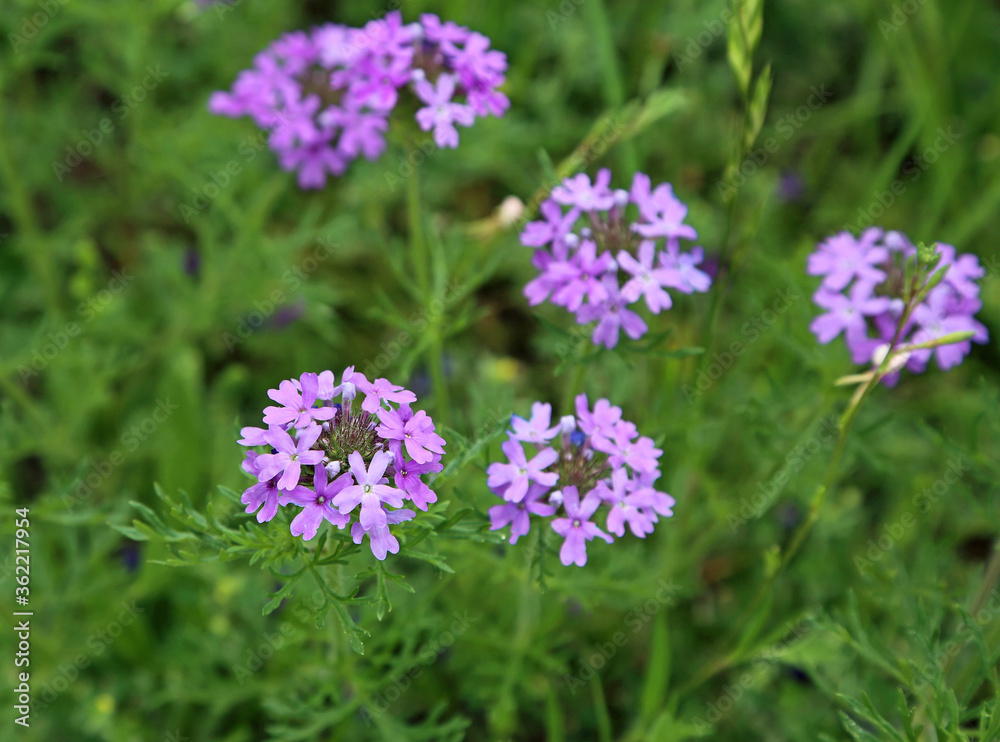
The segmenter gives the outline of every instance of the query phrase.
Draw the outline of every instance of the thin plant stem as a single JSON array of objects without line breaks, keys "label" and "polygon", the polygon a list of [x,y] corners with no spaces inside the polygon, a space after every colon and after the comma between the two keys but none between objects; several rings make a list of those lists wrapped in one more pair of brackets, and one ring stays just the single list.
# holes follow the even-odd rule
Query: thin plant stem
[{"label": "thin plant stem", "polygon": [[[421,207],[419,173],[416,168],[407,182],[407,207],[411,254],[415,268],[421,298],[425,305],[430,305],[434,292],[431,282],[431,257],[429,253],[427,240],[424,234]],[[428,348],[428,366],[438,419],[443,427],[450,426],[450,396],[444,368],[444,349],[439,325],[435,322],[427,329],[431,334],[431,341]]]},{"label": "thin plant stem", "polygon": [[585,369],[582,364],[577,364],[573,370],[569,381],[564,390],[564,396],[562,408],[562,414],[567,415],[573,414],[575,398],[581,391]]},{"label": "thin plant stem", "polygon": [[421,209],[419,171],[414,167],[414,171],[407,180],[407,211],[411,256],[422,300],[429,300],[431,291],[430,282],[430,258],[428,254],[426,241],[423,232],[423,223]]},{"label": "thin plant stem", "polygon": [[[892,341],[878,368],[867,380],[866,384],[853,398],[839,421],[837,442],[824,478],[813,494],[807,515],[782,553],[777,565],[769,573],[754,595],[746,614],[751,619],[764,600],[770,593],[775,583],[801,548],[818,519],[826,499],[835,482],[849,433],[863,404],[889,370],[894,351],[898,346],[910,316],[921,298],[918,291],[913,290],[897,326]],[[679,694],[689,692],[717,674],[739,662],[741,651],[761,633],[763,621],[748,620],[736,623],[747,627],[740,636],[733,650],[714,660],[678,689]],[[1000,563],[997,568],[1000,577]]]}]

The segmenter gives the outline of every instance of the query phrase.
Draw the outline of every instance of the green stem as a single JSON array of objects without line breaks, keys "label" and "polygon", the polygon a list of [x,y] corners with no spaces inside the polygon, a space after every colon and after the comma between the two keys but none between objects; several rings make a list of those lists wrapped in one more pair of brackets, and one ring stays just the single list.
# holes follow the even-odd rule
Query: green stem
[{"label": "green stem", "polygon": [[[540,614],[540,598],[539,594],[530,577],[522,581],[517,603],[516,623],[507,647],[508,657],[502,680],[497,695],[499,701],[497,706],[506,709],[512,706],[513,691],[523,674],[525,660],[534,649],[534,638],[538,629]],[[542,546],[541,529],[532,529],[529,548],[533,554]],[[508,722],[507,717],[494,717],[493,723],[494,731],[504,735],[509,734],[509,729],[497,729],[498,722]],[[521,554],[514,554],[514,549],[508,549],[508,560],[521,559]]]},{"label": "green stem", "polygon": [[[770,592],[775,582],[797,553],[817,521],[827,495],[834,482],[845,447],[848,434],[861,401],[860,399],[848,412],[841,421],[835,449],[823,481],[814,492],[807,517],[800,525],[794,534],[779,563],[768,575],[755,594],[745,615],[752,618],[762,602]],[[715,659],[687,682],[677,689],[678,694],[682,695],[696,688],[717,674],[731,667],[740,660],[739,651],[753,641],[760,632],[763,622],[748,620],[742,624],[747,627],[735,643],[735,648],[724,655]]]},{"label": "green stem", "polygon": [[[992,555],[984,573],[982,583],[973,601],[969,614],[975,619],[983,608],[1000,579],[1000,536],[994,542]],[[975,667],[965,667],[966,672],[960,674],[948,685],[958,692],[960,688],[968,697],[971,693],[972,688],[967,686],[973,681],[966,676],[974,673]],[[946,677],[958,653],[949,653],[942,668],[942,677]],[[993,644],[988,639],[987,645]]]},{"label": "green stem", "polygon": [[450,423],[450,398],[447,380],[445,375],[443,357],[443,345],[440,338],[439,328],[436,326],[430,329],[434,334],[429,353],[429,365],[433,391],[436,403],[435,413],[443,427],[448,427]]},{"label": "green stem", "polygon": [[[602,75],[603,96],[607,104],[617,110],[621,109],[625,102],[625,91],[618,62],[619,56],[615,48],[610,22],[602,0],[591,0],[584,5],[584,11],[595,43],[594,48],[599,59]],[[627,140],[621,144],[621,163],[629,176],[638,170],[638,159],[633,142]]]},{"label": "green stem", "polygon": [[[732,272],[728,263],[733,252],[733,238],[742,188],[737,186],[727,206],[725,227],[722,242],[723,249],[719,259],[717,277],[713,284],[709,309],[702,335],[705,351],[694,365],[694,377],[707,365],[713,348],[715,329],[721,303],[730,283]],[[739,168],[745,156],[744,143],[748,120],[748,112],[744,109],[735,150],[735,168]],[[703,406],[708,394],[700,395],[699,403]]]},{"label": "green stem", "polygon": [[[860,394],[856,394],[840,419],[836,446],[824,479],[814,492],[807,517],[793,535],[778,564],[767,576],[755,595],[746,614],[750,619],[771,590],[777,580],[800,549],[818,519],[827,495],[835,482],[837,473],[846,445],[848,435],[863,404],[887,372],[905,327],[916,304],[922,297],[915,290],[899,321],[889,349],[877,370],[873,372]],[[722,657],[715,660],[677,690],[679,694],[689,692],[720,672],[740,661],[739,652],[760,634],[764,621],[747,620],[739,624],[747,627],[736,642],[735,648]],[[996,568],[1000,578],[1000,562]]]},{"label": "green stem", "polygon": [[977,594],[970,612],[975,617],[983,607],[992,590],[996,587],[998,580],[1000,580],[1000,537],[994,543],[992,554],[983,578],[983,582]]},{"label": "green stem", "polygon": [[[423,218],[421,210],[420,183],[416,168],[407,183],[407,208],[411,253],[415,267],[421,299],[425,306],[430,306],[435,292],[431,279],[431,258],[423,229]],[[431,334],[431,341],[428,347],[428,365],[436,407],[435,412],[441,425],[447,428],[450,424],[450,396],[444,368],[443,343],[438,319],[427,329]]]},{"label": "green stem", "polygon": [[581,364],[574,367],[569,383],[565,386],[562,408],[562,415],[574,414],[575,397],[580,393],[586,368]]},{"label": "green stem", "polygon": [[407,179],[407,208],[411,255],[414,265],[415,273],[422,298],[426,302],[430,297],[430,258],[428,254],[426,241],[423,232],[423,223],[421,210],[419,173],[415,167],[413,174]]}]

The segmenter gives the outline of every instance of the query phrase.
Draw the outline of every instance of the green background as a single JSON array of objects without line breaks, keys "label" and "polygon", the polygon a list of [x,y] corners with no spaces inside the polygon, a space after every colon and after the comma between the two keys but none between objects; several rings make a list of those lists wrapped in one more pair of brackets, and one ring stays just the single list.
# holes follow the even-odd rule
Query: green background
[{"label": "green background", "polygon": [[[808,329],[816,280],[804,275],[805,258],[821,238],[869,219],[924,242],[947,241],[986,264],[981,322],[999,332],[1000,9],[981,2],[768,2],[753,71],[771,65],[773,88],[757,142],[738,156],[745,106],[726,54],[727,9],[721,2],[403,2],[406,21],[431,11],[485,33],[508,55],[510,112],[462,130],[459,149],[427,152],[394,141],[378,162],[359,162],[321,191],[302,192],[278,166],[252,122],[210,116],[205,104],[280,33],[329,21],[358,25],[386,11],[380,3],[241,3],[201,10],[188,2],[7,1],[0,18],[0,502],[3,508],[1,604],[13,606],[14,507],[30,507],[33,715],[29,731],[16,727],[7,691],[0,739],[65,740],[633,740],[644,739],[797,740],[906,738],[905,720],[938,725],[938,739],[976,739],[982,713],[994,715],[997,612],[962,621],[997,575],[985,572],[998,524],[1000,358],[993,340],[948,374],[935,369],[874,392],[851,433],[836,486],[802,552],[769,593],[766,615],[750,606],[775,545],[786,544],[833,452],[826,431],[851,396],[833,381],[855,370],[841,341],[818,347]],[[664,450],[661,485],[677,499],[676,514],[647,539],[592,544],[587,568],[563,568],[549,555],[540,568],[529,537],[512,547],[482,539],[431,537],[420,547],[435,561],[400,556],[385,563],[416,591],[388,584],[392,610],[379,621],[371,605],[350,606],[352,618],[369,633],[363,656],[353,653],[337,619],[315,626],[316,585],[304,580],[280,609],[263,617],[261,608],[282,582],[244,557],[221,560],[212,542],[184,536],[170,545],[199,563],[178,568],[151,563],[172,556],[161,539],[135,542],[121,532],[145,506],[184,535],[153,487],[234,528],[265,531],[217,490],[245,488],[237,430],[258,422],[268,388],[301,372],[377,364],[384,375],[415,390],[448,436],[453,457],[538,399],[564,410],[575,389],[610,399]],[[619,187],[638,169],[673,185],[711,258],[726,252],[730,277],[653,319],[649,338],[594,355],[562,309],[528,309],[520,288],[534,273],[515,229],[499,225],[494,211],[509,194],[528,201],[576,149],[578,168],[611,167]],[[475,536],[494,498],[485,488],[484,468],[501,454],[494,436],[438,492]],[[416,225],[435,255],[428,287],[414,280],[412,241]],[[698,679],[754,620],[756,637],[723,671]],[[374,560],[368,555],[330,572],[345,593]],[[4,687],[14,688],[14,633],[2,631]]]}]

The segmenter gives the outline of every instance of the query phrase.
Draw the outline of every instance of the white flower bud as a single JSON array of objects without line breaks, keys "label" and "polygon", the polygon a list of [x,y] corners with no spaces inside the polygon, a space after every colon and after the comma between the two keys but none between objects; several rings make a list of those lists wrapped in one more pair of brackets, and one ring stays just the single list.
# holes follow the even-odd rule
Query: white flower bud
[{"label": "white flower bud", "polygon": [[406,25],[404,28],[410,36],[413,41],[421,41],[424,37],[424,31],[422,25],[419,23],[414,22]]},{"label": "white flower bud", "polygon": [[501,226],[506,227],[510,226],[517,222],[523,214],[524,210],[524,203],[517,197],[512,195],[507,197],[503,200],[498,208],[497,213],[498,220]]},{"label": "white flower bud", "polygon": [[342,399],[344,404],[349,406],[356,396],[357,395],[355,383],[347,382],[343,384],[342,395]]},{"label": "white flower bud", "polygon": [[[910,358],[911,352],[901,352],[894,355],[887,366],[886,373],[894,373],[903,368]],[[889,351],[890,346],[887,342],[876,347],[872,355],[872,360],[873,366],[877,369],[884,361]]]}]

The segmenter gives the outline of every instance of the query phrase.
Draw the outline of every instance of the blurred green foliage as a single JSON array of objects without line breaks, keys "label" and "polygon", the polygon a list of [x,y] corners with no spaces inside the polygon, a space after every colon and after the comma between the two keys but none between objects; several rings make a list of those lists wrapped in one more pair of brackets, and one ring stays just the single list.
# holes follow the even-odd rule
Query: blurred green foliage
[{"label": "blurred green foliage", "polygon": [[[238,3],[201,9],[186,0],[115,3],[98,0],[7,0],[0,18],[0,500],[6,513],[0,575],[4,605],[13,605],[14,507],[30,507],[33,726],[16,729],[8,702],[0,738],[128,742],[290,740],[638,740],[997,739],[998,564],[991,562],[1000,514],[1000,357],[994,340],[947,375],[936,370],[875,391],[857,418],[833,492],[802,551],[759,604],[753,600],[832,456],[829,427],[852,393],[832,383],[853,370],[843,345],[818,346],[808,330],[815,282],[804,275],[805,257],[822,236],[875,223],[978,254],[987,267],[981,321],[1000,333],[1000,217],[1000,9],[974,0],[775,2],[757,10],[714,1],[570,0],[520,4],[406,0],[406,20],[428,10],[486,33],[509,58],[510,113],[463,131],[460,149],[426,154],[398,145],[318,192],[301,192],[278,167],[252,123],[210,116],[205,102],[281,32],[331,20],[357,25],[390,9],[380,3]],[[432,415],[452,428],[450,455],[471,451],[443,486],[424,560],[402,556],[377,568],[363,551],[325,572],[333,590],[363,597],[317,628],[316,611],[327,600],[315,581],[288,585],[229,545],[226,529],[279,549],[281,523],[260,526],[224,493],[244,488],[236,430],[257,421],[268,387],[305,371],[353,364],[414,387]],[[527,252],[494,212],[511,193],[528,202],[558,174],[604,166],[624,185],[637,168],[674,184],[708,253],[724,263],[711,295],[689,298],[651,323],[654,341],[594,354],[560,310],[528,310],[519,290],[532,274]],[[648,539],[593,546],[586,569],[563,568],[531,538],[512,547],[484,542],[485,467],[499,450],[489,431],[539,398],[564,407],[576,386],[613,401],[665,450],[663,487],[677,498],[676,515]],[[415,280],[411,238],[418,227],[434,255],[426,286]],[[15,687],[14,634],[3,632],[4,687]],[[136,517],[180,537],[142,541]],[[353,623],[369,635],[359,656],[342,628]],[[221,528],[212,538],[196,535],[205,516]],[[196,563],[174,569],[170,546]],[[418,220],[407,217],[407,194],[422,206]],[[269,594],[286,600],[265,616]]]}]

